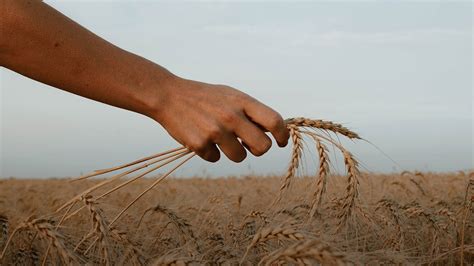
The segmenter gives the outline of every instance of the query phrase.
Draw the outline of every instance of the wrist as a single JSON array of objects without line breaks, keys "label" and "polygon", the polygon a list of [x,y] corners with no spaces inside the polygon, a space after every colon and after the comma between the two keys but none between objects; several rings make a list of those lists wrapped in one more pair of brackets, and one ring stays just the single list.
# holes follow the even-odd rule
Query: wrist
[{"label": "wrist", "polygon": [[159,77],[150,88],[150,94],[146,96],[145,102],[146,100],[147,111],[143,114],[162,124],[164,119],[164,114],[172,97],[180,83],[183,82],[183,79],[166,70],[157,74]]}]

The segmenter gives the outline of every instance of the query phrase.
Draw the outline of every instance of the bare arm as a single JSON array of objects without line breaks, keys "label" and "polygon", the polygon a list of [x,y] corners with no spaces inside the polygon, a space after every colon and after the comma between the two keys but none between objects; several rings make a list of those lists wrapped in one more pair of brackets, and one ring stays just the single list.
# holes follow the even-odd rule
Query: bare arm
[{"label": "bare arm", "polygon": [[263,131],[270,131],[280,146],[286,146],[288,138],[288,132],[281,117],[278,113],[249,96],[228,86],[208,84],[184,79],[176,76],[162,67],[148,60],[119,48],[100,38],[46,4],[39,1],[15,0],[2,0],[0,4],[0,65],[36,80],[81,96],[146,115],[159,123],[178,141],[208,161],[217,161],[220,155],[216,145],[232,160],[238,162],[243,160],[247,154],[238,137],[254,155],[260,156],[270,148],[271,142]]}]

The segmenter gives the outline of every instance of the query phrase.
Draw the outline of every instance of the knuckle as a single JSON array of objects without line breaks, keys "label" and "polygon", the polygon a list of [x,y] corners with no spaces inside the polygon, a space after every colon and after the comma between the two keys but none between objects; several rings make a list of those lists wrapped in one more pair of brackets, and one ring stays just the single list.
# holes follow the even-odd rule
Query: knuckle
[{"label": "knuckle", "polygon": [[237,120],[237,115],[235,113],[228,111],[227,112],[223,112],[221,115],[222,122],[228,125],[230,124],[234,124]]},{"label": "knuckle", "polygon": [[206,141],[210,142],[214,142],[220,139],[221,135],[222,135],[222,131],[219,127],[215,126],[211,126],[207,128],[206,137]]},{"label": "knuckle", "polygon": [[192,142],[188,145],[191,150],[197,152],[199,154],[203,154],[206,150],[207,146],[207,142],[203,140],[197,140]]},{"label": "knuckle", "polygon": [[243,93],[238,95],[238,100],[243,103],[256,103],[256,100],[248,95]]},{"label": "knuckle", "polygon": [[280,128],[283,124],[283,120],[280,114],[276,113],[272,113],[268,118],[268,125],[270,130],[276,130]]}]

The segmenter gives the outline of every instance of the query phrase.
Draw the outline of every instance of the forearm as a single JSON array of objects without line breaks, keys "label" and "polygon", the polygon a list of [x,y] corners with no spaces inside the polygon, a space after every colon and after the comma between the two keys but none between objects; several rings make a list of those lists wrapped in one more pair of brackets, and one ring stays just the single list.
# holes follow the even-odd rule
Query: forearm
[{"label": "forearm", "polygon": [[46,4],[38,1],[30,1],[8,0],[1,3],[1,31],[0,64],[19,73],[36,80],[73,93],[108,104],[144,114],[150,116],[161,101],[160,88],[175,78],[169,71],[143,58],[123,50],[107,42],[66,17]]},{"label": "forearm", "polygon": [[152,62],[114,46],[90,32],[47,5],[38,1],[16,0],[0,0],[0,64],[19,73],[39,81],[82,96],[149,116],[158,122],[179,142],[207,160],[216,161],[220,156],[219,147],[232,161],[241,162],[246,156],[245,146],[255,155],[260,156],[269,149],[272,142],[263,130],[271,132],[280,146],[285,146],[288,139],[288,131],[281,116],[275,111],[242,92],[227,86],[210,84],[178,78],[165,69]]}]

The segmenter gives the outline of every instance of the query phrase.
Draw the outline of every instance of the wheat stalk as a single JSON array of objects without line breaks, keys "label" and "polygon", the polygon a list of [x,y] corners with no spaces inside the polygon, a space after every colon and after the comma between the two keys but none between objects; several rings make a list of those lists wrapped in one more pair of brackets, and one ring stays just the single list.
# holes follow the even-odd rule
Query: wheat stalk
[{"label": "wheat stalk", "polygon": [[[179,149],[175,151],[177,149],[163,153],[163,157],[157,159],[146,163],[140,166],[124,172],[107,179],[92,187],[84,191],[70,200],[59,208],[58,208],[56,212],[59,212],[78,201],[82,197],[91,193],[97,189],[106,185],[114,181],[119,178],[127,176],[127,175],[140,170],[156,163],[164,161],[164,162],[153,168],[125,182],[111,190],[103,194],[96,199],[102,198],[126,185],[127,185],[162,167],[179,159],[189,153],[189,151],[185,150],[184,151]],[[100,174],[90,174],[75,180],[79,180],[90,177],[95,176]],[[124,167],[122,166],[111,168],[112,169],[121,169]],[[140,163],[143,159],[135,161]],[[102,170],[97,172],[101,174],[101,171],[105,171],[107,170]],[[108,168],[107,171],[111,171]],[[133,164],[131,163],[126,165]]]},{"label": "wheat stalk", "polygon": [[171,153],[180,152],[187,150],[185,147],[180,147],[178,148],[172,149],[167,151],[150,156],[139,159],[129,163],[110,168],[107,169],[97,170],[90,174],[85,175],[74,179],[71,181],[77,181],[87,179],[91,177],[97,176],[112,172],[126,168],[143,162],[148,161],[152,159],[158,158]]},{"label": "wheat stalk", "polygon": [[144,195],[149,191],[152,189],[167,177],[171,174],[178,168],[184,164],[188,161],[193,157],[195,156],[195,153],[188,152],[190,153],[190,155],[169,171],[150,185],[150,186],[141,193],[132,201],[114,218],[109,225],[109,227],[113,225],[128,209]]}]

